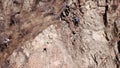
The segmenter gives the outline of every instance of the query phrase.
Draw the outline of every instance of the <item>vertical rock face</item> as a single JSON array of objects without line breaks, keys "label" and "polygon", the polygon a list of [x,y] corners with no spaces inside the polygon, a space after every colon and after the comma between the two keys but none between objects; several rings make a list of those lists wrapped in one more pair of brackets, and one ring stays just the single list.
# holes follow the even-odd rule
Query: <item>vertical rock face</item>
[{"label": "vertical rock face", "polygon": [[56,28],[55,30],[55,24],[54,26],[52,25],[50,26],[43,31],[43,32],[38,35],[32,40],[27,41],[20,49],[16,49],[13,53],[8,59],[10,64],[9,66],[13,68],[19,68],[23,67],[24,68],[47,68],[45,67],[52,68],[67,68],[65,67],[70,68],[72,66],[73,68],[73,65],[69,65],[72,63],[72,58],[70,57],[69,56],[65,48],[62,46],[60,45],[64,45],[64,43],[61,38],[61,34],[60,36],[59,31],[57,32]]},{"label": "vertical rock face", "polygon": [[[11,42],[8,47],[3,49],[3,51],[1,51],[0,56],[1,61],[0,66],[2,68],[120,68],[120,35],[120,2],[119,0],[66,0],[68,1],[60,0],[61,1],[55,0],[5,0],[1,0],[0,3],[1,6],[0,11],[0,29],[1,27],[0,32],[1,30],[0,36],[4,36],[4,34],[11,36]],[[73,20],[77,17],[79,18],[79,22],[77,23]],[[0,45],[1,48],[4,45]],[[76,24],[79,26],[74,25]]]}]

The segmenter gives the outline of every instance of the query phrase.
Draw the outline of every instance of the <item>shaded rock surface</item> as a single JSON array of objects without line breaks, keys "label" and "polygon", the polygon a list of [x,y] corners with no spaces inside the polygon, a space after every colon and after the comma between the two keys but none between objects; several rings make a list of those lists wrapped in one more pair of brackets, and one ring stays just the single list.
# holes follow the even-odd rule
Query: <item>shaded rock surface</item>
[{"label": "shaded rock surface", "polygon": [[[2,43],[2,39],[6,37],[10,37],[11,42],[10,40],[9,46],[5,49],[4,45],[0,45],[2,49],[0,53],[0,67],[3,68],[120,68],[120,36],[120,1],[118,0],[65,0],[67,1],[61,0],[1,0],[0,3],[1,6],[0,11],[0,34],[1,40],[0,38],[0,43]],[[78,26],[75,25],[74,18],[76,17],[80,18],[79,19]]]}]

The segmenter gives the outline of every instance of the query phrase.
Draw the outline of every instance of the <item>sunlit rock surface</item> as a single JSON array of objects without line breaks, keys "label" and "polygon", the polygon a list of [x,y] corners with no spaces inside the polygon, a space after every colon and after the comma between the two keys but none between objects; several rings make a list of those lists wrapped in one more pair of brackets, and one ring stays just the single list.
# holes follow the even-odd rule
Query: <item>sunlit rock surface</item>
[{"label": "sunlit rock surface", "polygon": [[[0,28],[0,32],[1,30],[0,36],[3,40],[5,36],[6,37],[10,36],[11,37],[9,45],[7,48],[3,47],[4,45],[0,45],[1,48],[0,57],[0,67],[3,68],[120,68],[120,18],[119,20],[120,14],[120,4],[119,0],[97,0],[99,1],[93,0],[66,0],[68,1],[60,0],[7,0],[3,0],[1,1],[0,2],[1,7],[0,10],[0,23],[1,21]],[[76,17],[80,18],[79,19],[78,26],[75,26],[74,18]],[[0,44],[1,44],[2,40],[0,38]]]}]

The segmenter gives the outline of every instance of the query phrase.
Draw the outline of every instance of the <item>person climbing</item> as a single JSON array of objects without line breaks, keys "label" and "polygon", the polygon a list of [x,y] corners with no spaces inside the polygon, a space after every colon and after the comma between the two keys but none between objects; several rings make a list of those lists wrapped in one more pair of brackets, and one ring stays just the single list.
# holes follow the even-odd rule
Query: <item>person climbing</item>
[{"label": "person climbing", "polygon": [[3,42],[3,43],[5,46],[6,47],[7,47],[9,42],[10,42],[10,39],[9,38],[5,38]]},{"label": "person climbing", "polygon": [[47,52],[47,48],[43,48],[43,52]]},{"label": "person climbing", "polygon": [[74,25],[77,26],[78,26],[79,19],[80,18],[76,17],[74,19]]}]

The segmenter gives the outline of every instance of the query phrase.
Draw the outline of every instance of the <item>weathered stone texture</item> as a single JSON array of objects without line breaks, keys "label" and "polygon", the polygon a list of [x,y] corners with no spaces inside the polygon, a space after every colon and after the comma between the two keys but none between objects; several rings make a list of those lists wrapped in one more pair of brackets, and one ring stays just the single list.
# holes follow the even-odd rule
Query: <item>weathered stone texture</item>
[{"label": "weathered stone texture", "polygon": [[[5,24],[1,24],[0,23],[0,28],[2,28],[1,26],[4,25],[4,31],[0,29],[2,37],[4,34],[12,36],[11,42],[8,48],[5,48],[0,54],[1,58],[0,56],[1,61],[0,66],[2,68],[120,68],[120,14],[120,1],[118,0],[65,0],[67,1],[61,0],[17,0],[11,1],[13,0],[1,0],[0,3],[1,7],[0,12],[0,22],[5,22]],[[14,25],[10,26],[9,23],[11,22],[10,20],[12,15],[13,15],[15,16],[13,18],[15,21]],[[74,21],[75,16],[79,18],[79,21],[78,26],[75,26]],[[15,15],[14,14],[17,12],[19,13]]]}]

